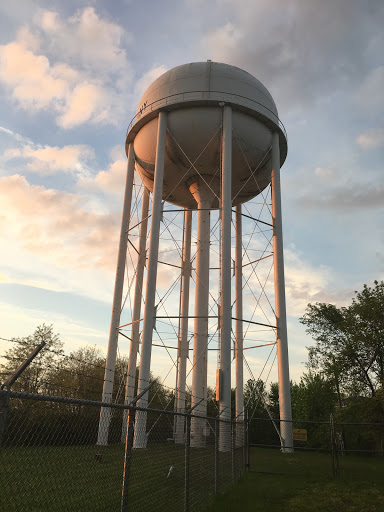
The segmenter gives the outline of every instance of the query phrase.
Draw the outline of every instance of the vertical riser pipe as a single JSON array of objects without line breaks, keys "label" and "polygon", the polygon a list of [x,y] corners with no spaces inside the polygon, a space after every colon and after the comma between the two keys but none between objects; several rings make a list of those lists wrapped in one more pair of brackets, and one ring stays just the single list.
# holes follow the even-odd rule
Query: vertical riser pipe
[{"label": "vertical riser pipe", "polygon": [[[210,200],[204,199],[204,195],[203,185],[200,184],[198,208],[197,233],[196,268],[195,304],[194,339],[192,381],[192,408],[203,398],[206,398],[206,381],[208,330],[209,283],[210,229]],[[194,417],[191,420],[191,447],[201,447],[205,446],[205,420]],[[194,414],[198,416],[206,415],[206,400],[203,400],[196,408]]]},{"label": "vertical riser pipe", "polygon": [[[178,352],[178,360],[177,396],[177,402],[176,411],[180,413],[185,413],[185,407],[186,373],[186,367],[188,355],[188,326],[189,304],[189,295],[191,268],[191,239],[192,217],[192,211],[184,211],[184,240],[182,268],[181,287],[181,298],[179,343]],[[185,420],[184,416],[176,415],[175,441],[177,444],[184,443],[184,428]]]}]

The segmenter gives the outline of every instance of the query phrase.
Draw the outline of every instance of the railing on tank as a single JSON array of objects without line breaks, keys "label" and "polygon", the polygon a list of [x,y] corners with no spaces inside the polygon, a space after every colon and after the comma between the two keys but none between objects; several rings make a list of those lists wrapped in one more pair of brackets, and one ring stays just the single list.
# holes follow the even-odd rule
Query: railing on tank
[{"label": "railing on tank", "polygon": [[[201,94],[201,98],[198,100],[204,99],[203,94],[208,92],[212,93],[228,95],[229,93],[224,92],[220,91],[190,91],[186,93],[176,93],[165,97],[141,108],[132,119],[129,124],[127,130],[126,135],[126,139],[130,131],[135,124],[140,120],[142,116],[154,111],[161,107],[169,104],[171,98],[173,98],[178,95],[183,102],[187,96],[187,97],[194,94]],[[247,97],[239,95],[235,95],[254,104],[259,105],[272,114],[277,121],[279,127],[282,131],[287,141],[288,141],[287,131],[283,123],[275,113],[263,104]],[[197,97],[192,99],[195,101],[198,101]]]}]

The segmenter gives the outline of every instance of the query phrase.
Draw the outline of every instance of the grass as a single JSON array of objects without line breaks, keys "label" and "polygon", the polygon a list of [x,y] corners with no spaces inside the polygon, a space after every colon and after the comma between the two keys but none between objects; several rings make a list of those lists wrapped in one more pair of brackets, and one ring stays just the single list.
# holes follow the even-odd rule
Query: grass
[{"label": "grass", "polygon": [[[285,455],[276,450],[259,449],[253,448],[251,454],[251,472],[246,474],[226,492],[217,496],[207,512],[246,511],[259,512],[317,512],[329,510],[340,512],[376,512],[384,510],[384,458],[348,456],[340,459],[341,476],[334,480],[331,475],[331,460],[329,454],[299,453]],[[121,445],[107,447],[85,446],[51,447],[19,447],[0,449],[0,511],[13,512],[120,511],[124,450]],[[131,477],[129,489],[130,511],[145,512],[183,511],[184,497],[184,447],[153,443],[148,450],[133,450]],[[214,452],[211,446],[203,450],[191,449],[190,476],[190,511],[194,511],[214,493]],[[230,453],[220,454],[219,465],[219,490],[224,490],[227,482],[231,480],[231,462]],[[170,478],[166,478],[171,465],[175,468]]]},{"label": "grass", "polygon": [[[87,446],[42,447],[8,447],[0,449],[0,511],[13,512],[41,512],[45,511],[54,512],[72,511],[93,512],[109,510],[120,511],[124,454],[123,445],[105,447]],[[163,512],[167,510],[183,510],[185,473],[184,468],[185,449],[183,445],[152,443],[147,450],[133,450],[129,486],[129,510],[140,512]],[[190,462],[190,496],[191,510],[196,509],[214,493],[214,446],[208,446],[204,449],[191,449]],[[231,482],[231,453],[220,456],[220,483]],[[172,465],[174,469],[170,478],[166,478]]]},{"label": "grass", "polygon": [[230,488],[226,493],[216,496],[212,505],[205,512],[249,511],[256,512],[321,512],[330,510],[340,512],[378,512],[384,510],[384,459],[380,457],[366,457],[351,455],[340,458],[340,475],[336,479],[331,476],[331,460],[329,454],[298,452],[294,454],[283,454],[278,451],[257,448],[253,448],[251,454],[251,472],[244,474],[241,480]]},{"label": "grass", "polygon": [[[0,453],[0,511],[15,512],[40,512],[45,511],[54,512],[71,511],[92,512],[110,510],[120,510],[124,456],[124,449],[122,445],[104,447],[89,446],[49,447],[37,447],[3,448]],[[184,472],[180,470],[183,466],[184,448],[172,445],[152,445],[150,450],[133,451],[129,492],[130,502],[135,504],[133,510],[163,511],[172,500],[183,501]],[[173,465],[178,469],[171,478],[167,479],[169,468]]]}]

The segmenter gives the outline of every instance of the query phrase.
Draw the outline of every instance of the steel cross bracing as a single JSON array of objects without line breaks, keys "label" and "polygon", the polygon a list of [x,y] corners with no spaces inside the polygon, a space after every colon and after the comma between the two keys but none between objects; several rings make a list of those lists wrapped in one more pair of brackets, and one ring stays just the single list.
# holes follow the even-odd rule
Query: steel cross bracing
[{"label": "steel cross bracing", "polygon": [[[253,298],[253,305],[248,315],[244,315],[244,323],[248,323],[244,333],[244,342],[255,342],[251,337],[253,332],[274,332],[274,328],[252,330],[251,322],[257,319],[260,313],[269,325],[276,324],[267,315],[263,301],[274,312],[269,296],[269,278],[273,267],[268,265],[268,271],[265,271],[264,261],[271,257],[271,240],[266,234],[272,230],[259,228],[261,225],[266,227],[272,225],[264,215],[270,215],[270,208],[267,199],[268,191],[264,191],[258,196],[262,201],[252,201],[244,204],[244,227],[250,231],[243,235],[243,292],[248,294],[248,302]],[[180,281],[180,260],[182,253],[182,225],[179,218],[184,209],[167,208],[163,201],[162,212],[162,228],[160,237],[161,245],[159,249],[159,264],[168,266],[171,270],[169,284],[165,291],[161,286],[157,290],[157,317],[162,316],[162,310],[166,319],[156,319],[157,324],[153,334],[153,346],[166,349],[170,362],[169,371],[162,371],[161,379],[164,385],[169,384],[170,375],[178,366],[170,351],[173,347],[165,341],[178,340],[177,326],[172,317],[178,318],[178,314],[172,314],[175,310],[175,293],[177,293]],[[123,314],[129,318],[131,311],[131,300],[132,286],[135,279],[135,262],[137,250],[133,241],[138,236],[136,232],[140,223],[138,216],[140,198],[137,190],[131,215],[131,225],[134,224],[127,234],[132,245],[128,244],[127,280],[125,301],[123,307]],[[220,250],[216,250],[215,244],[220,245],[219,218],[214,218],[216,212],[212,211],[211,244],[212,262],[210,266],[212,272],[220,267],[215,266],[214,259],[220,256]],[[168,132],[190,163],[190,169],[194,169],[209,186],[209,181],[198,172],[197,165],[198,158],[203,158],[205,149],[210,145],[221,128],[220,126],[195,161],[190,160],[172,133]],[[218,286],[209,286],[210,299],[209,304],[209,316],[217,316],[217,307],[220,302],[220,292],[216,295],[213,290]],[[218,343],[218,323],[209,325],[210,332],[208,342],[212,351],[212,343]],[[249,350],[261,350],[276,341],[266,339],[258,339],[259,345],[243,348]],[[258,185],[255,173],[269,154],[269,149],[249,178]],[[195,269],[192,269],[191,285],[195,282]],[[246,158],[234,131],[233,133],[246,161]],[[193,365],[190,361],[187,376],[191,374]],[[256,259],[250,254],[257,252],[262,255]],[[267,245],[261,248],[261,238],[265,239]],[[188,333],[189,342],[193,333],[189,326]],[[192,241],[196,243],[196,233],[192,232]],[[254,357],[249,355],[252,366],[255,364]],[[219,280],[213,274],[212,278],[213,284]],[[191,263],[195,262],[196,252],[191,257]],[[250,365],[247,371],[253,379]],[[177,275],[173,273],[172,267],[177,271]],[[219,166],[216,175],[221,170]],[[156,344],[156,337],[160,343]],[[213,386],[212,380],[209,384]]]}]

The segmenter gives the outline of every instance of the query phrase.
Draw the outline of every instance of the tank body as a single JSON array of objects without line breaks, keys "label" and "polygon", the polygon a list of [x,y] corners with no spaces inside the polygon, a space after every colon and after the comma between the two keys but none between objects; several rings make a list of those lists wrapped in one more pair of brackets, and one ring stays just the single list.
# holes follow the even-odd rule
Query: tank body
[{"label": "tank body", "polygon": [[[244,203],[259,194],[270,182],[271,167],[270,150],[272,143],[272,131],[278,131],[280,144],[281,164],[285,161],[287,150],[286,136],[278,117],[276,106],[268,90],[254,77],[241,69],[225,64],[207,61],[179,66],[165,73],[152,83],[142,97],[135,117],[128,131],[126,145],[133,141],[137,171],[148,189],[152,192],[153,186],[158,120],[158,112],[165,109],[168,113],[163,186],[163,200],[185,208],[196,208],[196,203],[189,189],[190,183],[199,175],[214,191],[220,198],[220,177],[222,105],[231,105],[233,112],[232,153],[232,195],[233,205]],[[216,209],[219,205],[217,197],[211,206]]]}]

